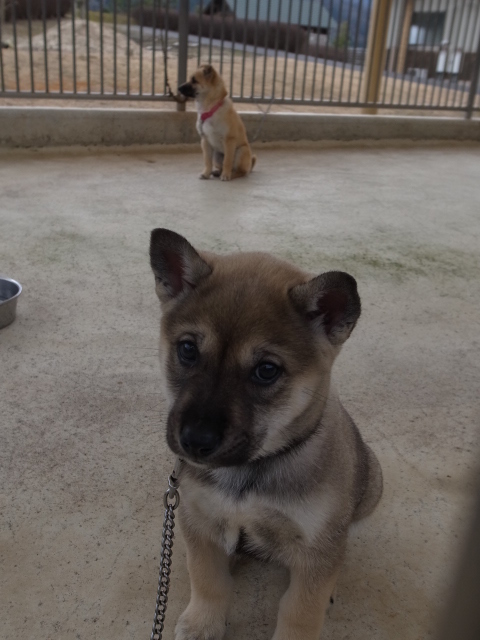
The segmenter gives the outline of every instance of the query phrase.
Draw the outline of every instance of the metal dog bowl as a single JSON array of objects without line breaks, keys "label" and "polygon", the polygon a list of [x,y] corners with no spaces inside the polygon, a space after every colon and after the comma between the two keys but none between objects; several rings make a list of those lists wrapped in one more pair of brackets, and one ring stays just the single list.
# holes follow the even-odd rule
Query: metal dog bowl
[{"label": "metal dog bowl", "polygon": [[15,318],[16,312],[17,300],[21,293],[22,289],[21,285],[16,281],[0,275],[0,329],[4,328],[12,322]]}]

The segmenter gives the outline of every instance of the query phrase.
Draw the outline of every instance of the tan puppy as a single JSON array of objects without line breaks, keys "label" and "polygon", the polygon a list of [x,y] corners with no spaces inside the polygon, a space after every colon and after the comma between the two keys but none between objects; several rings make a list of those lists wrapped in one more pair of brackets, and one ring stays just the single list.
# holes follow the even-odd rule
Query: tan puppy
[{"label": "tan puppy", "polygon": [[382,494],[382,472],[374,452],[366,445],[331,384],[331,372],[334,360],[355,326],[361,310],[355,279],[343,272],[327,272],[316,277],[265,253],[244,253],[223,256],[197,251],[180,235],[165,229],[155,229],[151,235],[150,256],[162,309],[160,352],[169,406],[167,441],[173,452],[185,459],[180,480],[181,503],[178,513],[187,548],[187,560],[191,583],[191,601],[177,623],[175,640],[222,640],[233,587],[228,560],[235,554],[250,554],[285,565],[290,570],[291,584],[281,600],[274,640],[318,640],[326,611],[343,560],[349,525],[372,512]]},{"label": "tan puppy", "polygon": [[211,65],[202,65],[193,75],[190,80],[179,87],[179,92],[187,97],[195,99],[198,113],[197,128],[200,135],[205,167],[199,178],[209,179],[211,175],[219,176],[225,181],[248,175],[255,165],[256,157],[252,154],[248,141],[244,124],[234,108],[221,77]]}]

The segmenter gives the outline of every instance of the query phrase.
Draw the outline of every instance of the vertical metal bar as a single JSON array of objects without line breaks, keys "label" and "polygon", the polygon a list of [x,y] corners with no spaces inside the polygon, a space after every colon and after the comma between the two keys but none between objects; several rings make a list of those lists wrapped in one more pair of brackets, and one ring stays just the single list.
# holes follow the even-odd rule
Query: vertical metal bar
[{"label": "vertical metal bar", "polygon": [[[471,39],[467,42],[466,40],[466,45],[465,49],[472,51],[474,48],[474,44],[476,32],[477,24],[480,28],[480,1],[477,5],[476,14],[473,20],[470,16],[467,24],[472,26],[471,33]],[[463,84],[460,97],[459,107],[464,106],[466,109],[467,105],[463,103],[465,102],[464,98],[468,81],[466,77],[463,81]],[[468,103],[468,93],[466,97],[467,98],[466,102]],[[480,39],[480,29],[479,31],[479,41]],[[472,1],[472,8],[474,3]],[[468,25],[467,27],[467,34],[468,32]]]},{"label": "vertical metal bar", "polygon": [[255,92],[255,75],[256,69],[257,47],[257,36],[258,32],[259,16],[260,0],[256,0],[257,4],[255,25],[254,40],[253,62],[252,67],[252,77],[251,96],[253,99]]},{"label": "vertical metal bar", "polygon": [[144,19],[143,12],[143,0],[140,0],[139,6],[140,16],[140,43],[139,66],[139,95],[141,96],[143,92],[142,90],[143,88],[143,23]]},{"label": "vertical metal bar", "polygon": [[113,92],[115,96],[117,93],[117,0],[113,0],[113,32],[114,30],[113,37],[114,35],[113,42],[113,73],[114,77]]},{"label": "vertical metal bar", "polygon": [[214,5],[213,1],[211,1],[209,6],[210,10],[209,31],[209,62],[210,64],[212,60],[213,42],[213,34],[214,12]]},{"label": "vertical metal bar", "polygon": [[[351,16],[352,12],[353,0],[350,0],[348,12],[347,25],[347,35],[345,44],[344,49],[344,59],[343,63],[341,81],[339,95],[339,101],[342,101],[343,89],[344,77],[346,64],[348,61],[348,46],[350,34],[350,28]],[[351,73],[353,73],[353,64],[352,66]]]},{"label": "vertical metal bar", "polygon": [[[47,45],[46,30],[46,9],[45,0],[43,0],[42,5],[42,15],[43,31],[44,53],[45,82],[45,92],[49,93],[48,63]],[[13,11],[12,16],[15,17],[15,7],[16,3],[13,1],[12,6]],[[18,73],[18,64],[17,66],[17,75]],[[17,86],[18,84],[18,77],[17,79]],[[15,48],[15,54],[16,52],[16,46]]]},{"label": "vertical metal bar", "polygon": [[303,6],[303,1],[305,0],[300,0],[299,13],[298,24],[297,24],[295,41],[295,50],[294,67],[292,83],[292,100],[294,100],[295,93],[297,72],[298,59],[299,36],[301,25]]},{"label": "vertical metal bar", "polygon": [[[439,13],[440,4],[441,0],[436,0],[436,8],[433,6],[433,2],[435,2],[435,0],[432,0],[432,12],[434,8],[436,9],[435,14],[436,16],[434,21],[433,36],[433,41],[435,41],[435,37],[437,32],[438,25],[440,12]],[[425,106],[427,90],[430,85],[427,77],[427,81],[425,84],[423,95],[422,106]],[[434,72],[433,78],[435,83],[435,71]],[[434,43],[432,49],[434,49],[435,45]],[[431,90],[434,91],[434,86]],[[435,65],[435,69],[436,71],[436,63]]]},{"label": "vertical metal bar", "polygon": [[[458,47],[461,30],[464,17],[464,13],[467,2],[466,0],[463,0],[463,3],[458,25],[453,51],[453,66],[455,62],[455,58]],[[453,73],[451,73],[449,78],[446,99],[446,106],[448,106],[450,92]]]},{"label": "vertical metal bar", "polygon": [[311,101],[313,102],[314,100],[315,86],[317,69],[318,65],[318,54],[319,44],[321,33],[323,26],[323,6],[324,0],[320,0],[319,15],[317,27],[316,43],[315,48],[314,65],[312,81]]},{"label": "vertical metal bar", "polygon": [[76,29],[75,24],[75,15],[76,9],[75,4],[75,0],[71,0],[72,6],[72,55],[73,77],[73,93],[76,94],[77,92],[77,80],[76,59],[76,37],[75,33]]},{"label": "vertical metal bar", "polygon": [[16,80],[16,89],[18,93],[20,90],[19,72],[18,53],[17,32],[16,19],[16,2],[12,2],[11,6],[12,8],[12,22],[14,41],[15,70]]},{"label": "vertical metal bar", "polygon": [[333,0],[330,0],[329,9],[329,19],[327,31],[327,38],[324,57],[324,65],[322,83],[320,97],[320,101],[323,102],[324,100],[324,93],[326,74],[326,70],[328,62],[328,53],[330,34],[332,16],[333,8]]},{"label": "vertical metal bar", "polygon": [[127,95],[130,95],[130,44],[131,22],[131,0],[127,0],[127,52],[126,50],[127,56],[127,64],[126,91]]},{"label": "vertical metal bar", "polygon": [[[415,47],[413,51],[412,64],[412,68],[415,69],[415,64],[417,61],[419,45],[420,29],[417,29],[417,36],[415,40]],[[412,90],[413,78],[413,74],[410,74],[410,80],[408,84],[407,96],[406,105],[410,105],[410,94]],[[423,9],[423,4],[422,7]]]},{"label": "vertical metal bar", "polygon": [[224,50],[225,28],[225,17],[226,19],[225,3],[222,3],[221,16],[221,32],[220,37],[221,41],[220,48],[220,75],[223,75],[223,64]]},{"label": "vertical metal bar", "polygon": [[[363,80],[366,64],[366,52],[365,50],[363,62],[361,66],[356,102],[359,103]],[[366,21],[369,25],[372,18],[372,2],[370,2],[368,6],[367,13],[368,20]]]},{"label": "vertical metal bar", "polygon": [[312,19],[313,1],[311,0],[310,5],[308,21],[307,35],[306,42],[306,48],[304,60],[304,71],[302,85],[301,99],[304,100],[305,98],[306,76],[307,74],[307,67],[309,59],[310,47],[310,43],[311,25]]},{"label": "vertical metal bar", "polygon": [[[403,101],[403,93],[405,81],[406,73],[405,74],[405,69],[403,69],[402,76],[402,78],[400,86],[400,93],[399,97],[398,104],[403,104],[402,99]],[[407,57],[408,55],[408,48],[410,41],[410,36],[408,37],[407,50]],[[417,40],[418,38],[418,32],[417,34]]]},{"label": "vertical metal bar", "polygon": [[398,56],[397,43],[396,37],[398,26],[398,21],[401,14],[401,2],[394,3],[394,8],[392,20],[392,38],[388,55],[388,59],[386,62],[385,74],[384,89],[382,99],[382,104],[384,107],[387,103],[386,95],[390,71],[395,65],[394,78],[392,84],[392,92],[390,102],[391,105],[393,96],[396,74],[396,64]]},{"label": "vertical metal bar", "polygon": [[[427,65],[427,77],[425,81],[421,81],[421,78],[418,79],[416,92],[415,94],[414,105],[418,107],[418,101],[420,86],[421,84],[428,85],[428,76],[429,62]],[[427,29],[425,40],[423,47],[423,53],[426,60],[427,48],[427,41],[428,31]],[[431,17],[433,6],[433,0],[429,0],[428,13]]]},{"label": "vertical metal bar", "polygon": [[244,83],[245,71],[246,51],[247,29],[249,10],[249,0],[246,0],[246,13],[244,21],[243,46],[242,72],[241,77],[241,86],[240,95],[243,99],[244,95]]},{"label": "vertical metal bar", "polygon": [[[419,38],[420,34],[420,29],[418,29],[412,61],[412,67],[413,69],[417,68],[416,64],[418,57],[418,52],[420,48]],[[411,74],[408,88],[406,105],[410,105],[410,98],[412,86],[414,79],[413,74]],[[425,0],[422,0],[421,10],[422,9],[421,13],[425,14],[424,8],[424,4]],[[426,39],[426,32],[425,37]]]},{"label": "vertical metal bar", "polygon": [[333,68],[332,75],[331,87],[330,98],[330,103],[333,99],[334,85],[336,69],[337,64],[338,52],[338,40],[340,32],[341,22],[343,10],[343,0],[340,0],[339,15],[340,24],[339,25],[339,29],[337,35],[337,40],[335,44],[335,52]]},{"label": "vertical metal bar", "polygon": [[[179,0],[179,21],[178,32],[179,36],[178,59],[177,86],[186,82],[187,76],[188,44],[188,31],[189,9],[189,0]],[[185,111],[185,103],[181,103],[177,102],[177,111]]]},{"label": "vertical metal bar", "polygon": [[[455,0],[454,1],[454,6],[450,31],[448,41],[449,42],[446,57],[446,68],[448,65],[448,55],[454,27],[456,14],[457,5]],[[444,78],[442,78],[442,82],[440,88],[439,99],[437,105],[437,107],[441,105],[441,102],[444,86],[445,85]]]},{"label": "vertical metal bar", "polygon": [[[396,48],[394,60],[394,64],[395,68],[389,105],[393,105],[395,101],[395,89],[398,76],[399,72],[399,64],[401,44],[402,37],[404,26],[405,16],[401,9],[402,9],[402,3],[397,1],[395,8],[395,13],[394,20],[398,19],[400,23],[400,28],[399,41],[397,45],[396,43]],[[393,41],[397,42],[396,41],[396,29],[394,24],[393,33]],[[407,11],[406,4],[405,6],[405,11]]]},{"label": "vertical metal bar", "polygon": [[61,11],[60,0],[56,0],[57,23],[58,45],[58,53],[59,75],[59,92],[63,94],[63,80],[62,57],[62,49],[61,26]]},{"label": "vertical metal bar", "polygon": [[285,44],[284,66],[283,77],[282,96],[282,100],[286,99],[285,98],[286,79],[288,62],[289,48],[289,39],[291,23],[291,17],[293,0],[289,0],[288,22],[287,24]]},{"label": "vertical metal bar", "polygon": [[1,45],[2,39],[2,29],[4,25],[5,17],[5,7],[4,0],[0,0],[0,81],[1,91],[5,93],[5,85],[4,68],[3,53],[3,49]]},{"label": "vertical metal bar", "polygon": [[155,73],[156,51],[156,0],[152,0],[152,61],[152,65],[151,88],[151,95],[154,96],[155,94]]},{"label": "vertical metal bar", "polygon": [[[420,48],[419,41],[420,29],[418,29],[414,52],[412,61],[413,69],[417,68],[416,64],[418,57],[418,52]],[[408,89],[407,98],[407,105],[411,104],[410,103],[410,98],[412,86],[414,79],[413,75],[411,75]],[[425,0],[423,0],[422,7],[420,8],[424,9]],[[426,13],[423,10],[422,13]],[[425,37],[426,39],[426,32]]]},{"label": "vertical metal bar", "polygon": [[[455,20],[457,12],[457,7],[456,0],[453,0],[453,11],[451,23],[449,32],[448,37],[448,43],[447,47],[445,64],[445,68],[448,69],[448,65],[450,46],[454,30]],[[436,106],[440,106],[442,98],[443,90],[446,84],[445,73],[444,73],[441,80],[439,96],[438,102]],[[448,12],[446,14],[448,17]],[[450,6],[450,3],[447,5]]]},{"label": "vertical metal bar", "polygon": [[[437,87],[438,74],[437,73],[435,69],[434,81],[433,82],[432,90],[430,98],[429,107],[432,107],[434,98],[435,91]],[[442,0],[438,0],[438,4],[437,9],[440,9],[442,2]],[[449,15],[448,14],[448,0],[445,13],[445,16]],[[446,24],[445,23],[443,28],[445,28]],[[437,64],[438,62],[438,56],[437,58]],[[442,35],[443,37],[443,33],[442,31]]]},{"label": "vertical metal bar", "polygon": [[275,95],[276,85],[276,81],[277,67],[279,46],[280,28],[281,11],[282,5],[282,0],[279,0],[278,5],[277,22],[276,26],[275,45],[275,52],[273,73],[272,84],[272,100]]},{"label": "vertical metal bar", "polygon": [[[164,28],[164,35],[163,46],[164,60],[168,59],[167,58],[168,47],[169,27],[169,15],[170,7],[169,0],[165,0]],[[164,95],[168,94],[167,93],[167,71],[166,69],[164,80]]]},{"label": "vertical metal bar", "polygon": [[200,66],[201,62],[201,44],[203,32],[203,0],[200,0],[199,10],[198,37],[198,41],[197,62],[197,66]]},{"label": "vertical metal bar", "polygon": [[[455,39],[454,33],[455,31],[455,18],[457,14],[458,2],[461,0],[454,0],[454,13],[452,17],[452,22],[449,37],[448,48],[447,48],[445,64],[446,70],[448,69],[449,55],[452,38]],[[447,84],[448,80],[444,74],[442,80],[439,97],[440,102],[443,91]],[[445,100],[444,106],[447,106],[447,100]],[[455,53],[455,45],[452,52]],[[448,90],[447,92],[447,99],[448,97]],[[460,18],[460,24],[461,22],[461,16]]]},{"label": "vertical metal bar", "polygon": [[87,65],[87,92],[89,95],[91,91],[90,76],[90,44],[89,21],[90,23],[89,14],[89,0],[85,0],[86,8],[86,43]]},{"label": "vertical metal bar", "polygon": [[[453,108],[456,108],[457,104],[457,97],[460,97],[459,106],[460,108],[462,106],[466,80],[460,80],[460,75],[465,58],[463,54],[456,85],[453,95]],[[475,24],[472,20],[472,12],[474,3],[470,1],[468,15],[465,24],[465,28],[464,37],[462,43],[462,47],[463,53],[473,45],[473,39],[468,39],[469,31],[469,25]]]},{"label": "vertical metal bar", "polygon": [[103,0],[100,0],[100,6],[99,4],[100,12],[100,89],[102,96],[104,93],[104,52],[103,29],[103,8],[104,10]]},{"label": "vertical metal bar", "polygon": [[476,57],[473,70],[468,101],[466,111],[466,115],[467,119],[471,119],[474,111],[479,83],[480,71],[480,31],[479,33],[479,41],[478,43]]},{"label": "vertical metal bar", "polygon": [[[453,57],[453,64],[455,64],[455,55],[459,48],[460,40],[460,34],[462,33],[462,29],[463,21],[465,17],[465,10],[469,1],[464,0],[457,33],[457,37],[455,41],[455,45]],[[458,86],[460,82],[460,75],[462,68],[463,52],[464,54],[465,46],[462,49],[462,55],[460,59],[460,67],[458,71],[458,75],[455,81],[455,87],[452,106],[455,106],[456,96],[458,90]],[[448,86],[446,102],[448,106],[448,103],[453,74],[450,74],[450,79],[448,83]],[[468,18],[465,27],[465,37],[464,46],[466,43],[466,38],[468,31]],[[471,13],[472,5],[470,5],[470,15]]]},{"label": "vertical metal bar", "polygon": [[[32,35],[32,25],[31,6],[32,0],[27,0],[26,7],[27,11],[28,25],[29,51],[30,67],[31,93],[35,93],[34,70],[33,58]],[[1,48],[1,39],[0,41],[0,50]],[[1,21],[1,15],[0,18]]]},{"label": "vertical metal bar", "polygon": [[233,94],[234,70],[235,53],[236,35],[236,20],[237,0],[234,0],[233,15],[232,25],[231,46],[231,63],[230,86],[230,96],[234,95]]},{"label": "vertical metal bar", "polygon": [[361,16],[362,6],[363,0],[359,0],[361,1],[357,7],[357,17],[355,33],[355,38],[353,50],[353,57],[349,87],[347,102],[350,103],[351,101],[351,96],[352,90],[353,80],[355,69],[356,57],[358,42],[359,31]]},{"label": "vertical metal bar", "polygon": [[269,47],[270,19],[271,9],[271,0],[268,0],[267,9],[267,20],[265,36],[264,51],[264,57],[263,72],[262,85],[261,96],[263,100],[265,97],[265,91],[266,75],[267,63]]}]

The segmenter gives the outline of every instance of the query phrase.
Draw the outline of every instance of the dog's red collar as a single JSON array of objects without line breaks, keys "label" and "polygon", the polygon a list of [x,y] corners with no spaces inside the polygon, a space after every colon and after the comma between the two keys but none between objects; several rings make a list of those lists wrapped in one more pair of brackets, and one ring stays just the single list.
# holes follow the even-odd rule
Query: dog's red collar
[{"label": "dog's red collar", "polygon": [[210,110],[201,114],[200,117],[201,121],[204,122],[215,114],[215,113],[224,103],[224,101],[222,100],[211,108]]}]

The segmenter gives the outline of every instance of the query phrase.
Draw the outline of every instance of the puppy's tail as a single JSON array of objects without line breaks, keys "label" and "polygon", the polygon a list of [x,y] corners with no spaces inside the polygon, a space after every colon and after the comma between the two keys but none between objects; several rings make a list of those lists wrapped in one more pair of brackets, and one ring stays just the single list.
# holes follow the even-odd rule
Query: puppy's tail
[{"label": "puppy's tail", "polygon": [[256,163],[257,158],[256,155],[252,155],[251,166],[250,172],[251,171],[252,171]]}]

